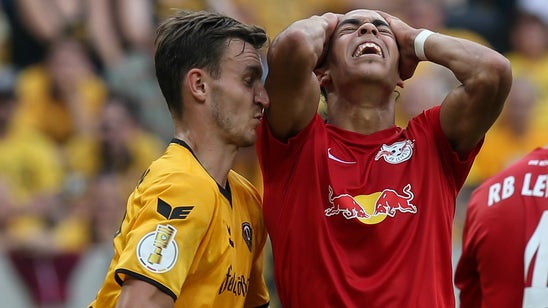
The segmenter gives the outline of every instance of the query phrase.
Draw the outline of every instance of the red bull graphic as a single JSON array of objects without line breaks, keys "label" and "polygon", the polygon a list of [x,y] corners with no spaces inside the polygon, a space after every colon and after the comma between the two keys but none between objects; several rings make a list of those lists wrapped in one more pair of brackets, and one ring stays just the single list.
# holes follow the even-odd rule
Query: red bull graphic
[{"label": "red bull graphic", "polygon": [[345,219],[356,219],[365,224],[376,224],[381,222],[388,217],[395,217],[396,212],[417,214],[417,208],[412,202],[414,195],[409,183],[403,189],[401,194],[392,189],[388,189],[368,195],[360,195],[354,196],[347,194],[335,195],[332,187],[328,186],[329,192],[329,202],[331,206],[323,211],[327,217],[341,214]]},{"label": "red bull graphic", "polygon": [[417,207],[410,202],[414,199],[414,195],[411,191],[411,187],[408,183],[403,190],[404,195],[399,195],[396,191],[389,189],[385,189],[381,194],[377,200],[375,204],[375,208],[373,216],[376,216],[381,214],[385,214],[391,217],[395,217],[396,211],[412,213],[417,213]]},{"label": "red bull graphic", "polygon": [[369,218],[370,216],[352,196],[348,194],[344,194],[333,197],[333,190],[331,186],[329,186],[329,201],[333,206],[324,210],[326,216],[337,215],[341,213],[346,219],[359,218]]}]

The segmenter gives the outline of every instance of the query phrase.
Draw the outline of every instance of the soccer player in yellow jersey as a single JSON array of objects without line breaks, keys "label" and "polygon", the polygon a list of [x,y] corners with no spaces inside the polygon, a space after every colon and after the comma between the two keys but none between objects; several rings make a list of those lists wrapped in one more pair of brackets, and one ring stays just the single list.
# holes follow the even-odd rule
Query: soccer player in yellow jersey
[{"label": "soccer player in yellow jersey", "polygon": [[256,26],[245,25],[233,19],[214,12],[179,11],[161,23],[157,30],[155,59],[156,75],[174,122],[174,137],[163,155],[152,163],[129,198],[125,217],[114,240],[114,255],[104,283],[91,307],[268,307],[269,297],[263,276],[263,250],[267,236],[261,214],[260,195],[250,183],[230,169],[239,148],[253,145],[256,139],[256,129],[269,100],[261,79],[263,73],[260,52],[267,38],[264,30]]}]

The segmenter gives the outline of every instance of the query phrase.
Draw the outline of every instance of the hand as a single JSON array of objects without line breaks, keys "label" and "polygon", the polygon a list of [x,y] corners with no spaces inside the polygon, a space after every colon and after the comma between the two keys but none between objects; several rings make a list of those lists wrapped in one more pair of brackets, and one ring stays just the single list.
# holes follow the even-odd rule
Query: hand
[{"label": "hand", "polygon": [[415,53],[414,44],[414,40],[416,36],[421,31],[408,25],[396,17],[381,11],[377,11],[387,22],[395,35],[399,48],[400,57],[399,64],[399,71],[401,79],[405,80],[411,77],[414,73],[419,61]]},{"label": "hand", "polygon": [[330,42],[333,34],[338,24],[340,17],[344,15],[338,14],[328,12],[320,16],[315,16],[311,18],[320,18],[325,24],[325,38],[323,46],[323,50],[321,55],[319,58],[316,66],[317,68],[323,66],[330,48]]}]

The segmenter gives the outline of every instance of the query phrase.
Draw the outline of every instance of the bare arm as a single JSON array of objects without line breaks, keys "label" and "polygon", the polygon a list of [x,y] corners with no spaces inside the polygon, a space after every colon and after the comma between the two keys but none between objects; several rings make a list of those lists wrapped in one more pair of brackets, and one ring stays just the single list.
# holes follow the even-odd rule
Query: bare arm
[{"label": "bare arm", "polygon": [[[87,22],[87,29],[90,34],[91,40],[102,61],[108,66],[113,67],[119,64],[124,58],[126,53],[122,43],[124,39],[129,43],[131,48],[139,50],[151,51],[153,47],[152,40],[154,29],[151,4],[146,0],[119,0],[117,3],[117,10],[113,12],[111,0],[88,0],[87,3],[89,16]],[[116,29],[115,21],[118,21],[120,26],[120,34]]]},{"label": "bare arm", "polygon": [[89,30],[91,41],[102,62],[111,67],[116,65],[123,58],[123,52],[121,44],[115,31],[115,27],[112,21],[112,14],[108,0],[87,0],[89,18],[88,16],[87,30]]},{"label": "bare arm", "polygon": [[[424,52],[428,60],[448,68],[462,84],[450,92],[443,101],[441,109],[441,124],[443,131],[458,153],[464,154],[471,150],[482,138],[497,118],[501,111],[511,86],[512,80],[511,66],[508,60],[496,51],[474,42],[441,34],[435,33],[427,38],[424,45]],[[421,30],[412,28],[400,20],[385,13],[381,13],[387,20],[394,32],[400,46],[400,70],[403,74],[402,78],[407,78],[411,67],[418,62],[414,52],[414,40]]]},{"label": "bare arm", "polygon": [[321,16],[316,16],[295,22],[276,37],[269,48],[267,57],[269,70],[265,85],[270,97],[270,107],[266,112],[267,119],[275,136],[283,141],[294,135],[305,127],[312,119],[317,110],[320,97],[320,86],[314,70],[329,46],[329,40],[338,22],[338,16],[329,12]]},{"label": "bare arm", "polygon": [[15,2],[17,6],[18,11],[22,18],[22,20],[31,32],[39,39],[44,42],[49,42],[61,35],[64,27],[62,18],[59,14],[48,2],[44,1],[22,0]]},{"label": "bare arm", "polygon": [[127,277],[125,281],[119,298],[117,303],[116,308],[123,308],[127,307],[136,308],[142,307],[153,308],[171,308],[174,306],[174,302],[171,297],[154,286],[146,282],[140,280]]},{"label": "bare arm", "polygon": [[122,27],[123,34],[132,46],[134,48],[150,51],[153,47],[153,42],[151,38],[154,36],[154,25],[152,13],[152,1],[144,0],[120,0],[118,6],[119,4],[118,14],[113,18],[118,19]]}]

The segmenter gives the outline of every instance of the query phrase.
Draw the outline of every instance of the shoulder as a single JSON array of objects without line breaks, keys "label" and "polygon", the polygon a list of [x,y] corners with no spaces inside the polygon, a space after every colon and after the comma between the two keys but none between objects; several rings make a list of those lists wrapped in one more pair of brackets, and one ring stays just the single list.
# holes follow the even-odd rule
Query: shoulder
[{"label": "shoulder", "polygon": [[232,170],[229,173],[228,177],[232,194],[238,194],[244,199],[249,202],[246,203],[254,207],[260,207],[261,201],[261,195],[257,189],[248,179],[243,176]]},{"label": "shoulder", "polygon": [[203,168],[193,155],[187,150],[181,147],[170,145],[162,156],[152,162],[148,169],[144,172],[139,182],[136,190],[143,196],[148,196],[148,198],[161,198],[165,201],[170,203],[195,202],[201,200],[205,203],[214,200],[219,189],[215,182]]},{"label": "shoulder", "polygon": [[414,117],[409,121],[408,127],[425,126],[438,126],[441,130],[440,119],[440,112],[442,106],[438,105],[425,110]]}]

